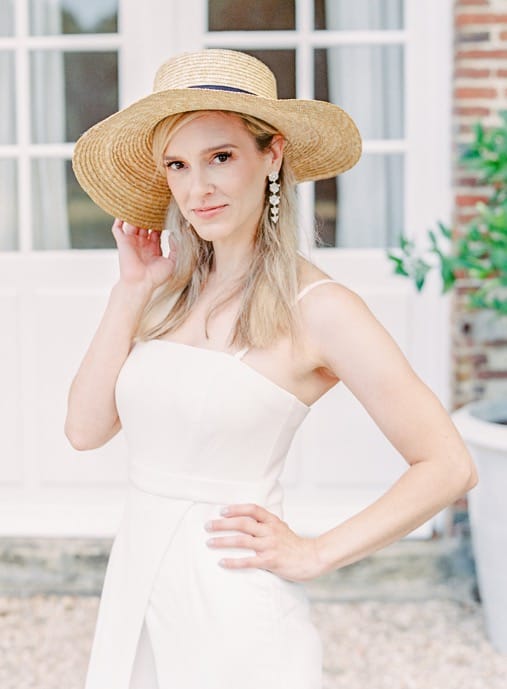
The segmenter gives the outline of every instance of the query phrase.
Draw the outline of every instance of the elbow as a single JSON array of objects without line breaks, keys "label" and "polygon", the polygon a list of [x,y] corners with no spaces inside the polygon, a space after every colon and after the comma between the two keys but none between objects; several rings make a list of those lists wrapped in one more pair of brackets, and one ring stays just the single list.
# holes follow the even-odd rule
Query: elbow
[{"label": "elbow", "polygon": [[466,492],[467,492],[472,489],[478,484],[479,480],[479,476],[476,468],[474,464],[472,464],[469,474],[468,479],[466,490]]},{"label": "elbow", "polygon": [[464,465],[462,472],[462,476],[460,484],[459,492],[456,498],[459,498],[463,496],[477,485],[479,481],[479,477],[477,469],[474,462],[470,456],[468,456],[468,461]]},{"label": "elbow", "polygon": [[77,433],[75,429],[70,428],[67,422],[64,428],[64,433],[71,446],[76,450],[80,451],[84,451],[94,449],[89,442],[86,442],[86,438],[84,438],[82,434]]},{"label": "elbow", "polygon": [[64,428],[64,433],[72,447],[79,451],[84,451],[98,449],[107,443],[121,428],[121,424],[118,417],[111,427],[107,428],[101,432],[96,428],[72,428],[69,422],[67,421]]},{"label": "elbow", "polygon": [[74,449],[79,451],[83,451],[91,449],[83,440],[83,439],[79,437],[65,431],[65,435],[67,438],[70,444]]}]

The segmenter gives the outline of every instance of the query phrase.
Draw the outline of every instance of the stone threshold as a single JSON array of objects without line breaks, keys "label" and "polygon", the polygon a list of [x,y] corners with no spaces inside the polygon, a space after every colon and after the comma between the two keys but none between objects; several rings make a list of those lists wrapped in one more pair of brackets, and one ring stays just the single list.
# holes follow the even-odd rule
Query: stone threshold
[{"label": "stone threshold", "polygon": [[[442,599],[461,601],[479,600],[470,538],[462,534],[458,536],[436,538],[428,540],[402,539],[353,564],[335,570],[304,584],[310,599],[317,602],[361,601],[368,600],[403,602]],[[0,541],[0,596],[28,596],[43,594],[97,596],[101,593],[105,571],[112,542],[112,538],[37,538],[3,537]]]}]

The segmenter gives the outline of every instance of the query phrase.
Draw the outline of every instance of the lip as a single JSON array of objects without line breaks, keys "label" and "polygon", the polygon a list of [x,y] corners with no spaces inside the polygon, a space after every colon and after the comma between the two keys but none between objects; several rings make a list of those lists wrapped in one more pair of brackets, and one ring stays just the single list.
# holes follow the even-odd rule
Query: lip
[{"label": "lip", "polygon": [[208,218],[213,217],[225,209],[227,206],[225,203],[224,205],[220,205],[193,209],[193,212],[199,217],[204,218]]}]

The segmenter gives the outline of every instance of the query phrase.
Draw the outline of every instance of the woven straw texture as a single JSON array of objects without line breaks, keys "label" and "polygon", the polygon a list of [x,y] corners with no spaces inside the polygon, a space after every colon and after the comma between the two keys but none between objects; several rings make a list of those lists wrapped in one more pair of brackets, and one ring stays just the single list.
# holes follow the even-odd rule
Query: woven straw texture
[{"label": "woven straw texture", "polygon": [[[153,93],[96,124],[84,133],[76,143],[73,156],[73,168],[79,183],[96,204],[110,214],[137,226],[159,230],[164,229],[166,212],[170,197],[165,177],[158,172],[151,151],[152,132],[156,124],[167,116],[194,110],[225,110],[252,115],[274,125],[287,140],[284,154],[293,169],[297,182],[329,178],[350,169],[360,158],[362,147],[360,134],[352,118],[338,106],[323,101],[296,99],[277,99],[276,80],[270,69],[257,59],[237,51],[208,49],[201,51],[182,54],[165,62],[157,71]],[[247,93],[216,89],[219,87],[238,89]]]}]

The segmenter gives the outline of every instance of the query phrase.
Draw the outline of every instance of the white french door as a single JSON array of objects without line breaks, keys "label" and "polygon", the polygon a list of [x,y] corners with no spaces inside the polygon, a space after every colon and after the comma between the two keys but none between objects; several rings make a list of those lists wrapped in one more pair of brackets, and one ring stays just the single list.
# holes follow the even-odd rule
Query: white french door
[{"label": "white french door", "polygon": [[[4,327],[0,343],[3,389],[0,398],[3,450],[0,456],[0,521],[2,534],[109,535],[115,530],[124,497],[126,449],[122,432],[101,449],[84,453],[73,450],[63,434],[67,389],[98,323],[118,268],[109,217],[94,206],[74,181],[69,162],[74,141],[88,125],[150,92],[156,67],[171,54],[203,47],[228,47],[248,51],[266,61],[277,74],[281,97],[323,98],[341,105],[356,121],[364,138],[363,156],[355,168],[336,179],[300,185],[300,247],[315,263],[359,294],[394,337],[417,372],[448,407],[449,350],[448,299],[441,299],[436,279],[421,296],[405,279],[394,276],[385,253],[402,230],[416,238],[439,219],[447,222],[451,210],[449,138],[452,29],[450,0],[355,0],[292,0],[249,4],[223,0],[151,1],[109,0],[102,2],[0,1],[0,70],[3,89],[14,97],[15,108],[0,98],[0,177],[7,201],[0,208],[5,231],[0,244],[0,298]],[[300,532],[317,533],[334,526],[382,494],[407,466],[350,392],[340,383],[317,403],[295,438],[282,479],[287,497],[286,519]],[[444,523],[443,515],[418,529],[415,535],[426,536]]]}]

